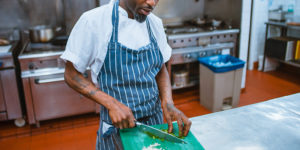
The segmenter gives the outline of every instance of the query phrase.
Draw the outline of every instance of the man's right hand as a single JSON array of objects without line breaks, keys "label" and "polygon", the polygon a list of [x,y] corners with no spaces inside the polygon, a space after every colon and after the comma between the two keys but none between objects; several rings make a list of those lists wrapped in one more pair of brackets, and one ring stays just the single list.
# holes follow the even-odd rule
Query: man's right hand
[{"label": "man's right hand", "polygon": [[114,126],[121,129],[128,128],[133,128],[135,125],[135,119],[132,112],[130,108],[129,108],[125,105],[119,102],[116,102],[117,104],[111,108],[109,110],[109,115],[111,119]]},{"label": "man's right hand", "polygon": [[80,93],[92,100],[102,105],[108,109],[109,111],[109,115],[115,127],[122,129],[125,128],[131,128],[135,126],[135,119],[131,110],[131,109],[126,106],[107,94],[100,90],[89,80],[84,77],[81,73],[76,70],[71,62],[67,61],[65,69],[65,80],[68,85],[75,90]]}]

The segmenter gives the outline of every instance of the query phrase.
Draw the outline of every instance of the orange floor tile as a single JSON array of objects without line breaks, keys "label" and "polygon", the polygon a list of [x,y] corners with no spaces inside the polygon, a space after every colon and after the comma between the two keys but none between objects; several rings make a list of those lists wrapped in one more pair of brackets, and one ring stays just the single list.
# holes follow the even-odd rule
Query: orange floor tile
[{"label": "orange floor tile", "polygon": [[[18,128],[13,125],[13,121],[4,122],[0,122],[0,150],[76,150],[82,150],[95,149],[96,137],[96,133],[98,126],[99,116],[96,114],[88,114],[77,116],[64,118],[46,121],[42,121],[40,129],[33,126],[26,125],[26,127]],[[246,90],[240,95],[240,106],[247,105],[275,98],[300,92],[300,80],[299,76],[277,71],[275,72],[263,73],[255,70],[253,71],[247,71]],[[174,91],[173,97],[176,107],[185,113],[189,117],[193,117],[210,113],[212,113],[200,105],[198,88],[191,88],[189,89]]]}]

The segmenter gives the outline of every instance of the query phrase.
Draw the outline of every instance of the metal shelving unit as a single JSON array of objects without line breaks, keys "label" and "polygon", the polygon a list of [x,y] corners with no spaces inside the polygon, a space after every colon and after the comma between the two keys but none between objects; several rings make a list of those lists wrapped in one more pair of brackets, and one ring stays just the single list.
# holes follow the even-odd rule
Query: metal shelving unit
[{"label": "metal shelving unit", "polygon": [[[265,41],[267,41],[269,33],[269,30],[270,26],[276,27],[280,28],[281,31],[280,36],[287,36],[287,33],[288,29],[295,30],[299,30],[300,32],[300,26],[288,25],[287,23],[281,22],[274,22],[270,21],[265,23],[266,24],[266,28]],[[275,61],[282,63],[296,67],[300,68],[300,61],[298,60],[292,60],[286,61],[273,58],[273,60],[277,60]],[[266,56],[266,45],[265,43],[264,53],[263,64],[263,69],[262,69],[265,73],[266,69]]]}]

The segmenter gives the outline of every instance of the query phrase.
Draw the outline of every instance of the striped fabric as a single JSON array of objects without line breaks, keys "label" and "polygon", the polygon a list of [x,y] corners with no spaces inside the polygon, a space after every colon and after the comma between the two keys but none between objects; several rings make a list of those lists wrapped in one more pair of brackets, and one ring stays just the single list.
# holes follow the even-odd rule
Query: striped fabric
[{"label": "striped fabric", "polygon": [[[114,5],[112,17],[113,32],[109,43],[106,57],[103,66],[99,72],[98,79],[99,86],[102,91],[113,97],[130,108],[132,111],[136,119],[150,117],[150,121],[144,122],[151,125],[163,123],[162,115],[161,104],[159,97],[159,92],[155,78],[162,66],[163,62],[163,58],[161,54],[157,43],[151,30],[148,19],[146,21],[150,43],[146,46],[142,47],[137,50],[130,49],[118,42],[118,34],[119,14],[118,12],[119,0]],[[119,149],[115,146],[120,144],[120,139],[117,134],[112,134],[112,136],[105,138],[101,138],[102,134],[103,136],[101,123],[98,133],[97,142],[97,149]],[[100,118],[101,122],[105,122],[111,125],[111,121],[108,110],[105,107],[101,106]]]},{"label": "striped fabric", "polygon": [[[113,33],[110,42],[108,46],[108,51],[103,65],[99,73],[98,78],[99,86],[102,91],[113,97],[121,102],[131,108],[134,114],[135,118],[141,118],[146,116],[150,116],[157,112],[161,109],[161,105],[159,97],[159,93],[155,77],[161,68],[163,63],[163,59],[159,49],[150,28],[148,20],[147,19],[147,24],[150,42],[150,44],[141,48],[137,50],[130,49],[118,42],[118,2],[116,2],[113,11]],[[111,121],[108,114],[108,110],[102,106],[101,109],[101,119],[111,124]]]}]

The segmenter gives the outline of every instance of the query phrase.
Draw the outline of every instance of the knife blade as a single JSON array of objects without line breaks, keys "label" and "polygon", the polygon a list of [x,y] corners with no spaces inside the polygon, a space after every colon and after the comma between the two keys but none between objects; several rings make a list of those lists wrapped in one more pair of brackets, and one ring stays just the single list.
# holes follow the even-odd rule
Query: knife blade
[{"label": "knife blade", "polygon": [[147,133],[147,132],[153,134],[153,135],[158,137],[172,142],[179,143],[187,144],[187,142],[185,142],[185,141],[170,134],[162,131],[153,127],[149,126],[139,122],[136,122],[136,126],[141,130]]}]

